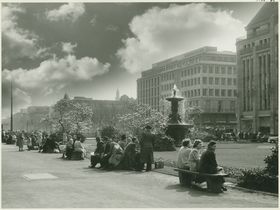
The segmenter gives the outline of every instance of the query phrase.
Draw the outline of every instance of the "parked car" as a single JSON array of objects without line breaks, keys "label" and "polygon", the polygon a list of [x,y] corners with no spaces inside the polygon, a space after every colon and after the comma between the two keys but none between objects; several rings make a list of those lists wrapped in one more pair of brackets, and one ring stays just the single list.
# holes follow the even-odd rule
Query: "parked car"
[{"label": "parked car", "polygon": [[269,143],[278,143],[278,136],[269,136],[268,140],[266,141]]}]

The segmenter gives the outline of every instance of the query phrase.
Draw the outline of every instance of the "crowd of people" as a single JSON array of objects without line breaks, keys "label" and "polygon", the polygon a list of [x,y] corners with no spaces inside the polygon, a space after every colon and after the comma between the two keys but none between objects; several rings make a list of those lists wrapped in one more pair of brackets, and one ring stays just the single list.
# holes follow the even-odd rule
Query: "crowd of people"
[{"label": "crowd of people", "polygon": [[[216,142],[214,141],[210,141],[207,146],[207,150],[203,150],[203,143],[200,139],[195,140],[193,144],[192,144],[190,139],[185,139],[182,141],[182,145],[180,149],[179,149],[177,161],[177,167],[179,168],[188,170],[207,174],[216,174],[222,172],[223,172],[223,168],[219,166],[218,165],[216,159],[215,151],[216,149]],[[204,177],[200,176],[194,176],[193,179],[192,184],[195,185],[200,185],[202,182],[206,181]],[[220,182],[224,184],[224,178],[220,177]],[[223,185],[221,190],[225,191],[227,190]]]},{"label": "crowd of people", "polygon": [[146,126],[144,132],[139,140],[135,137],[126,137],[126,135],[122,135],[120,139],[112,139],[105,137],[102,139],[98,137],[96,138],[97,146],[95,150],[91,155],[90,162],[91,160],[90,168],[95,168],[99,164],[98,168],[111,170],[114,169],[120,169],[141,171],[144,170],[145,164],[146,166],[145,171],[151,171],[152,167],[153,159],[153,154],[154,136],[151,132],[151,126]]}]

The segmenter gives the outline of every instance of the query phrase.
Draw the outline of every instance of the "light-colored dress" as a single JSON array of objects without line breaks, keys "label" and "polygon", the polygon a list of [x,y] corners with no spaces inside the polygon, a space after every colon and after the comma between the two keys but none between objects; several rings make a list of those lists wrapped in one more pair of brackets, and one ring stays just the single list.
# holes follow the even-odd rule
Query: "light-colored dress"
[{"label": "light-colored dress", "polygon": [[78,140],[76,140],[74,144],[74,152],[82,152],[82,158],[84,158],[86,154],[86,150],[85,149],[82,145],[82,143]]},{"label": "light-colored dress", "polygon": [[190,169],[192,171],[198,171],[200,156],[199,151],[195,148],[194,147],[190,153],[189,157],[189,161]]}]

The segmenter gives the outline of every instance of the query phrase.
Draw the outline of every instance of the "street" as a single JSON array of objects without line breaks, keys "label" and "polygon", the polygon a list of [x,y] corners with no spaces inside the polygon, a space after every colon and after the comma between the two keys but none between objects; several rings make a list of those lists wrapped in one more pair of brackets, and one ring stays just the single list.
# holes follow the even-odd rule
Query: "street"
[{"label": "street", "polygon": [[278,205],[278,198],[274,196],[266,195],[259,193],[250,193],[229,188],[227,192],[220,194],[213,194],[192,189],[181,187],[177,177],[162,174],[154,172],[114,171],[105,171],[97,169],[88,169],[89,160],[79,161],[67,161],[60,158],[62,154],[42,154],[35,151],[30,151],[18,152],[18,148],[14,145],[8,145],[2,144],[2,208],[92,208],[109,207],[120,208],[132,207],[166,208],[215,207],[272,207],[276,208]]}]

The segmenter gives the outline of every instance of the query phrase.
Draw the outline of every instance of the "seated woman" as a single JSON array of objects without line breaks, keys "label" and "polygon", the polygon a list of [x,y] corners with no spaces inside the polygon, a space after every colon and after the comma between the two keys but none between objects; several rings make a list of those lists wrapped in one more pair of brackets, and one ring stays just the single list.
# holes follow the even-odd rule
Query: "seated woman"
[{"label": "seated woman", "polygon": [[[216,161],[215,148],[216,150],[216,142],[212,141],[211,140],[208,144],[207,149],[206,151],[202,153],[200,161],[199,172],[204,173],[211,174],[215,174],[220,172],[223,170],[222,167],[219,167]],[[225,181],[223,177],[219,177],[220,181],[220,183],[224,183]],[[227,190],[223,185],[221,190],[225,191]]]},{"label": "seated woman", "polygon": [[57,145],[56,144],[53,138],[51,138],[47,135],[45,136],[46,140],[45,144],[43,146],[43,151],[41,152],[46,153],[53,153],[56,148]]},{"label": "seated woman", "polygon": [[190,169],[189,162],[189,157],[192,150],[191,147],[191,143],[190,139],[185,139],[183,140],[182,141],[182,145],[180,149],[179,149],[177,161],[177,167],[182,169],[186,169],[188,170]]},{"label": "seated woman", "polygon": [[86,155],[86,151],[82,144],[80,140],[76,140],[74,143],[74,148],[72,156],[72,158],[80,160],[81,158],[83,161]]},{"label": "seated woman", "polygon": [[103,156],[104,150],[104,142],[98,137],[96,137],[97,146],[94,152],[91,156],[90,161],[91,161],[91,165],[88,167],[93,168],[99,163],[100,163]]},{"label": "seated woman", "polygon": [[112,142],[111,155],[108,161],[109,165],[109,169],[114,169],[118,167],[122,160],[124,154],[124,150],[122,148],[118,143],[114,142]]},{"label": "seated woman", "polygon": [[[136,156],[137,152],[136,147],[137,143],[138,143],[136,138],[134,136],[131,141],[125,148],[124,153],[124,157],[122,161],[122,168],[126,170],[133,170],[137,169],[137,161]],[[140,160],[138,164],[139,166],[140,162]]]},{"label": "seated woman", "polygon": [[200,151],[202,148],[202,141],[198,139],[196,141],[195,139],[195,143],[194,141],[192,152],[191,150],[189,157],[189,162],[190,170],[193,171],[198,171],[198,169],[200,158]]}]

